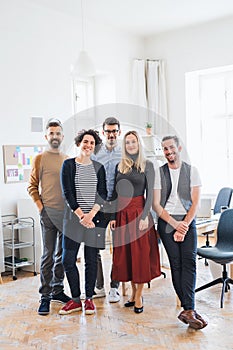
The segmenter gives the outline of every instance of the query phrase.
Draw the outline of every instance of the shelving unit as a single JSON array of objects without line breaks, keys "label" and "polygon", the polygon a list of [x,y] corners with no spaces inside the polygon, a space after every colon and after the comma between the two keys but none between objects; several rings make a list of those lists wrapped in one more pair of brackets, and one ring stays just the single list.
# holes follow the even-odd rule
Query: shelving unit
[{"label": "shelving unit", "polygon": [[[13,214],[8,215],[3,215],[2,220],[3,240],[4,248],[8,248],[8,251],[10,251],[10,255],[5,257],[5,268],[12,269],[12,276],[13,280],[17,280],[16,274],[16,270],[28,266],[34,266],[34,275],[36,275],[35,264],[35,223],[33,217],[18,217]],[[20,254],[20,248],[32,248],[32,256],[33,258],[29,260],[27,257],[21,258],[15,256]],[[31,229],[30,235],[31,239],[26,241],[25,237],[25,232]],[[28,233],[26,236],[28,237]]]},{"label": "shelving unit", "polygon": [[1,212],[1,207],[0,210],[0,285],[2,282],[1,274],[4,272],[5,272],[4,257],[3,239],[2,230]]}]

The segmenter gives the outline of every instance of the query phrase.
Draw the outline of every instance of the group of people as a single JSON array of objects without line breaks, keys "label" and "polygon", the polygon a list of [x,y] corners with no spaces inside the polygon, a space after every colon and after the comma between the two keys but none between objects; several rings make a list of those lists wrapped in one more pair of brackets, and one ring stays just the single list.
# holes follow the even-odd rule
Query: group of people
[{"label": "group of people", "polygon": [[[121,147],[118,141],[121,132],[120,123],[115,117],[109,117],[103,123],[103,135],[105,139],[103,143],[99,133],[91,129],[79,132],[75,139],[75,143],[78,148],[78,156],[70,158],[61,152],[60,148],[63,138],[63,130],[61,122],[55,119],[49,120],[46,129],[46,136],[49,146],[48,150],[35,157],[32,167],[28,191],[39,209],[42,232],[43,252],[41,259],[40,277],[41,285],[39,290],[41,297],[38,313],[43,316],[49,314],[51,300],[65,304],[58,313],[63,315],[83,310],[89,315],[95,312],[94,298],[105,296],[104,277],[101,255],[101,250],[105,248],[105,234],[108,225],[112,231],[113,249],[109,302],[117,302],[121,299],[118,290],[120,282],[131,281],[131,296],[124,306],[131,309],[137,314],[143,312],[143,286],[161,274],[158,241],[160,236],[166,250],[170,263],[173,286],[184,310],[177,317],[194,329],[204,328],[208,323],[195,311],[196,254],[197,240],[195,220],[200,194],[201,181],[196,169],[180,159],[181,146],[177,136],[167,136],[162,139],[162,146],[167,162],[160,168],[155,168],[152,162],[145,157],[139,134],[134,129],[125,133]],[[84,242],[85,274],[85,296],[84,307],[81,300],[80,279],[77,264],[77,256],[82,242]],[[71,298],[64,293],[64,272],[70,288]],[[151,212],[152,208],[158,216],[158,226],[156,231]]]}]

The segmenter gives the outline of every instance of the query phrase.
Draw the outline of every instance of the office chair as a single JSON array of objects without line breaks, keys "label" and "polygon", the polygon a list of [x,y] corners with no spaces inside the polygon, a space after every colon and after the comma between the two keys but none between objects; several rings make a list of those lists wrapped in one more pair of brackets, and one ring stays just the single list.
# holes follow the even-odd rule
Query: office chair
[{"label": "office chair", "polygon": [[220,283],[222,283],[222,290],[221,294],[220,307],[223,308],[224,292],[228,292],[230,288],[229,284],[233,284],[233,280],[229,277],[226,269],[226,265],[233,261],[233,209],[227,209],[221,214],[218,225],[217,230],[217,241],[214,247],[197,248],[197,253],[200,257],[208,259],[213,261],[218,264],[222,264],[222,276],[196,289],[196,292],[200,291]]},{"label": "office chair", "polygon": [[[220,213],[223,206],[229,207],[230,206],[233,189],[229,187],[224,187],[222,188],[221,188],[217,196],[214,207],[213,212],[214,215]],[[213,233],[213,231],[208,231],[210,232],[205,232],[202,234],[206,236],[206,239],[205,246],[201,246],[203,247],[201,248],[210,247],[209,234]],[[208,263],[207,260],[205,258],[205,264],[207,267]]]}]

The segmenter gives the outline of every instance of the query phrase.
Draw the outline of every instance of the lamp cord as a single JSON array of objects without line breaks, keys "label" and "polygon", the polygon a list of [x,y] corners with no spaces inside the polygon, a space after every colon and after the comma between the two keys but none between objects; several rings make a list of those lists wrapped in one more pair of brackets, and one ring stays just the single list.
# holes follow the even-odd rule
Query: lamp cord
[{"label": "lamp cord", "polygon": [[82,24],[81,28],[82,26],[82,51],[86,50],[85,49],[84,40],[84,11],[83,4],[83,0],[81,0],[81,12]]}]

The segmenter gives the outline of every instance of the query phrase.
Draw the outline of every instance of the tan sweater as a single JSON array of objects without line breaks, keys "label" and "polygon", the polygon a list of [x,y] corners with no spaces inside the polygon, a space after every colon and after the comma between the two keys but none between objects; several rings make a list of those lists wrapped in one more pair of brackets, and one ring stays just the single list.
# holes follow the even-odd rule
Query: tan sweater
[{"label": "tan sweater", "polygon": [[44,206],[60,210],[64,209],[64,201],[62,197],[61,185],[60,180],[60,171],[64,160],[68,158],[64,153],[57,153],[46,151],[41,154],[36,156],[33,160],[33,162],[29,180],[28,191],[34,202],[41,200]]}]

